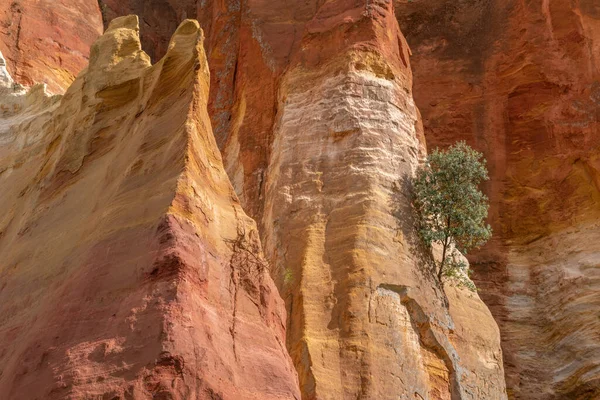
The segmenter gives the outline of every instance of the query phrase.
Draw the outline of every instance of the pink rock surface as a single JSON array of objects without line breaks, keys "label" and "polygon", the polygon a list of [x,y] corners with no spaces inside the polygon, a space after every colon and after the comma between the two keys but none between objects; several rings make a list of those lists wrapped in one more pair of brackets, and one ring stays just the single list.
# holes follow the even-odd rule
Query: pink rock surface
[{"label": "pink rock surface", "polygon": [[212,132],[207,110],[209,75],[198,22],[187,20],[179,26],[164,57],[153,66],[140,45],[137,17],[133,16],[116,19],[90,50],[90,66],[81,73],[63,97],[47,97],[39,85],[27,93],[6,88],[0,94],[6,106],[0,116],[0,177],[2,214],[0,221],[0,393],[6,399],[299,399],[297,377],[285,348],[285,310],[262,255],[259,237],[253,221],[244,213],[225,172]]},{"label": "pink rock surface", "polygon": [[87,64],[90,46],[102,32],[102,19],[97,0],[4,0],[0,4],[0,50],[6,59],[9,71],[17,82],[29,86],[38,83],[46,83],[52,93],[62,93],[68,88],[75,77]]}]

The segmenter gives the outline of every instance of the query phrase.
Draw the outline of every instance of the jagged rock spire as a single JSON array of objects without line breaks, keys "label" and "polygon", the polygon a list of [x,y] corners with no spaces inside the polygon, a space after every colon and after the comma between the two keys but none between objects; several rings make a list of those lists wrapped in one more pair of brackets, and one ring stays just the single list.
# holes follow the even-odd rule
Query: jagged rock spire
[{"label": "jagged rock spire", "polygon": [[132,16],[115,19],[91,49],[90,63],[56,103],[49,101],[32,110],[31,99],[43,86],[36,85],[16,107],[6,107],[5,96],[0,99],[0,208],[6,211],[0,217],[0,277],[0,345],[9,350],[0,352],[0,392],[5,399],[130,398],[298,400],[300,396],[295,370],[285,349],[285,309],[264,260],[255,222],[245,214],[224,169],[207,110],[210,80],[199,22],[186,19],[175,32],[165,57],[153,65],[140,46],[138,17]]}]

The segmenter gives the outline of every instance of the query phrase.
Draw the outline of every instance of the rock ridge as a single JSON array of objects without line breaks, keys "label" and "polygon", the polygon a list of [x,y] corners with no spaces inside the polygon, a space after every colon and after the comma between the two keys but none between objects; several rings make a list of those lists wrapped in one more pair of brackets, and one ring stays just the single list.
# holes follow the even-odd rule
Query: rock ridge
[{"label": "rock ridge", "polygon": [[[14,94],[25,98],[19,106],[0,116],[0,185],[7,190],[0,200],[5,213],[0,220],[0,277],[0,343],[15,345],[0,349],[0,391],[10,398],[46,398],[299,399],[296,374],[285,349],[285,310],[266,267],[255,222],[244,214],[223,167],[206,109],[210,78],[203,46],[203,33],[196,21],[186,19],[174,33],[165,56],[153,66],[141,48],[137,16],[116,18],[92,47],[89,66],[82,71],[63,96],[43,97],[40,89]],[[33,114],[30,97],[40,98]]]}]

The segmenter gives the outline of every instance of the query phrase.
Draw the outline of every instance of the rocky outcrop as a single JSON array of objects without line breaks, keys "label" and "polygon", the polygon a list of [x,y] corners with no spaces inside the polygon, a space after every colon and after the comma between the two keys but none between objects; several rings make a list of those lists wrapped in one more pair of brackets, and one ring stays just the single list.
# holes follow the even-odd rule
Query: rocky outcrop
[{"label": "rocky outcrop", "polygon": [[115,19],[91,50],[89,67],[81,73],[63,97],[48,97],[40,84],[27,93],[11,84],[2,89],[2,113],[0,117],[0,202],[3,212],[0,218],[0,344],[0,391],[5,399],[153,398],[190,399],[299,399],[296,374],[285,349],[285,311],[262,255],[260,241],[254,222],[243,211],[226,174],[212,132],[207,110],[209,72],[202,44],[202,32],[195,21],[185,20],[175,32],[165,56],[154,65],[141,49],[136,16]]},{"label": "rocky outcrop", "polygon": [[[305,396],[384,396],[384,389],[415,387],[416,396],[444,397],[452,393],[484,399],[501,392],[496,329],[477,297],[449,288],[445,294],[424,276],[418,249],[412,247],[406,189],[393,183],[411,173],[423,152],[418,112],[413,105],[406,44],[391,17],[390,0],[275,1],[63,0],[47,4],[21,0],[0,5],[0,47],[19,83],[47,82],[52,92],[62,91],[84,64],[88,46],[97,34],[101,12],[104,21],[133,12],[141,16],[142,43],[154,60],[167,54],[171,33],[185,17],[198,17],[207,33],[205,46],[212,74],[208,108],[226,170],[245,210],[259,221],[273,270],[290,312],[288,346],[296,362]],[[412,49],[416,104],[421,110],[429,147],[444,146],[463,138],[487,155],[492,179],[486,189],[492,201],[491,218],[496,237],[484,250],[471,256],[481,293],[501,326],[509,394],[516,399],[589,398],[600,396],[600,366],[597,313],[598,219],[600,212],[599,60],[600,10],[595,0],[559,1],[537,0],[393,0],[395,13]],[[58,109],[65,116],[65,100],[47,96],[42,85],[28,92],[14,84],[0,64],[2,92],[0,131],[13,132],[2,140],[0,181],[16,170],[27,171],[0,183],[11,190],[1,198],[14,201],[0,220],[2,229],[11,220],[35,221],[49,211],[24,190],[35,181],[35,167],[44,178],[55,166],[63,141],[47,142],[62,129],[77,137],[85,130],[77,124],[54,126]],[[59,180],[80,182],[77,171],[107,145],[115,155],[116,142],[101,132],[71,146],[81,155],[68,157]],[[58,239],[52,238],[36,254],[38,264]],[[74,104],[67,111],[91,126],[105,121],[87,121]],[[131,95],[126,83],[106,101]],[[161,187],[163,175],[135,182]],[[25,243],[36,250],[47,236],[37,236]],[[472,384],[472,375],[487,376],[491,384]],[[421,371],[409,377],[395,369],[400,358],[405,371]],[[0,245],[26,256],[0,235]],[[45,226],[75,218],[59,215]],[[87,74],[74,85],[85,88]],[[47,196],[64,184],[44,189]],[[96,208],[85,214],[101,219]],[[392,347],[405,349],[404,353],[390,353]],[[377,381],[377,376],[391,376],[390,381]],[[103,177],[111,182],[117,171]]]},{"label": "rocky outcrop", "polygon": [[102,32],[102,20],[98,2],[94,0],[5,0],[0,3],[0,49],[6,58],[8,69],[18,83],[31,86],[36,83],[46,83],[51,93],[63,93],[69,86],[79,71],[86,66],[90,47],[94,41]]},{"label": "rocky outcrop", "polygon": [[447,287],[448,294],[438,287],[429,271],[412,226],[409,188],[401,183],[411,176],[425,152],[418,112],[412,100],[408,45],[397,27],[390,2],[349,3],[335,2],[323,6],[306,26],[301,48],[281,82],[273,148],[267,175],[265,211],[262,228],[266,252],[288,306],[288,347],[298,369],[301,387],[306,398],[333,399],[367,398],[372,399],[473,399],[505,397],[499,338],[493,319],[475,294]]},{"label": "rocky outcrop", "polygon": [[153,57],[161,57],[169,37],[165,35],[183,18],[195,14],[206,32],[205,46],[211,72],[211,90],[209,102],[209,110],[216,139],[223,156],[225,167],[241,202],[250,216],[259,220],[263,214],[265,186],[265,172],[268,166],[272,143],[280,78],[290,62],[292,55],[298,51],[305,24],[313,18],[322,1],[318,0],[286,2],[220,1],[197,1],[187,0],[175,2],[164,0],[143,1],[139,0],[102,0],[108,19],[130,13],[142,15],[141,37],[143,45]]},{"label": "rocky outcrop", "polygon": [[[227,171],[245,209],[260,222],[260,231],[273,274],[289,309],[287,345],[298,371],[304,399],[387,398],[455,399],[506,398],[497,324],[476,294],[448,286],[445,292],[431,278],[413,232],[407,186],[401,181],[412,174],[425,152],[418,111],[412,99],[408,46],[399,30],[390,1],[313,1],[294,2],[199,2],[196,12],[207,32],[206,47],[212,74],[212,87],[209,111]],[[155,2],[155,9],[171,9],[164,20],[152,19],[152,8],[134,0],[122,3],[105,1],[114,14],[140,10],[148,24],[142,27],[143,43],[158,43],[153,50],[158,57],[163,48],[160,31],[194,10],[186,3]]]},{"label": "rocky outcrop", "polygon": [[600,8],[596,1],[585,0],[575,1],[413,1],[396,0],[396,14],[412,48],[415,77],[415,100],[422,113],[428,144],[445,146],[463,138],[486,154],[492,178],[487,190],[492,202],[491,219],[496,239],[470,260],[475,264],[475,279],[501,328],[509,393],[515,399],[592,399],[600,396],[600,340],[595,332],[600,331],[600,321],[597,317],[600,253],[597,222],[600,216],[600,59]]}]

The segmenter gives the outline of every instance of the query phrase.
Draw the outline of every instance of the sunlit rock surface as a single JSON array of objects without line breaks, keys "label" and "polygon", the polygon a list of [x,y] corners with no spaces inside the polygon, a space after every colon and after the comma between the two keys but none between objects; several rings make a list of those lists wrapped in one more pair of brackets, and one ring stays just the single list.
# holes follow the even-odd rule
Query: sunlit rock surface
[{"label": "sunlit rock surface", "polygon": [[[91,48],[90,63],[63,96],[49,97],[41,84],[27,92],[19,87],[1,88],[0,141],[0,255],[0,397],[8,399],[300,399],[296,374],[285,347],[285,310],[262,255],[260,240],[254,223],[244,212],[225,173],[207,112],[209,73],[202,44],[203,34],[196,21],[185,20],[175,32],[165,56],[153,66],[140,45],[137,17],[131,16],[113,20],[105,34]],[[4,81],[10,78],[0,69]]]},{"label": "sunlit rock surface", "polygon": [[274,139],[267,177],[265,211],[262,228],[266,252],[288,306],[288,347],[298,369],[301,386],[307,398],[338,399],[364,398],[375,399],[457,399],[505,398],[504,381],[498,332],[490,313],[474,293],[449,287],[445,293],[431,275],[415,234],[406,179],[412,175],[424,153],[419,115],[412,98],[408,47],[397,26],[390,2],[363,3],[335,2],[322,6],[306,27],[300,46],[303,51],[295,56],[280,85]]},{"label": "sunlit rock surface", "polygon": [[288,348],[298,370],[301,388],[305,399],[396,399],[505,398],[504,381],[497,326],[476,294],[449,287],[445,294],[427,273],[421,250],[417,248],[408,201],[408,187],[401,181],[411,175],[425,153],[419,115],[412,99],[408,46],[398,28],[390,1],[376,1],[214,2],[154,2],[104,0],[110,16],[133,12],[142,14],[142,40],[156,58],[164,52],[164,30],[194,12],[205,28],[212,86],[209,110],[227,172],[245,209],[257,219],[273,275],[288,306]]}]

